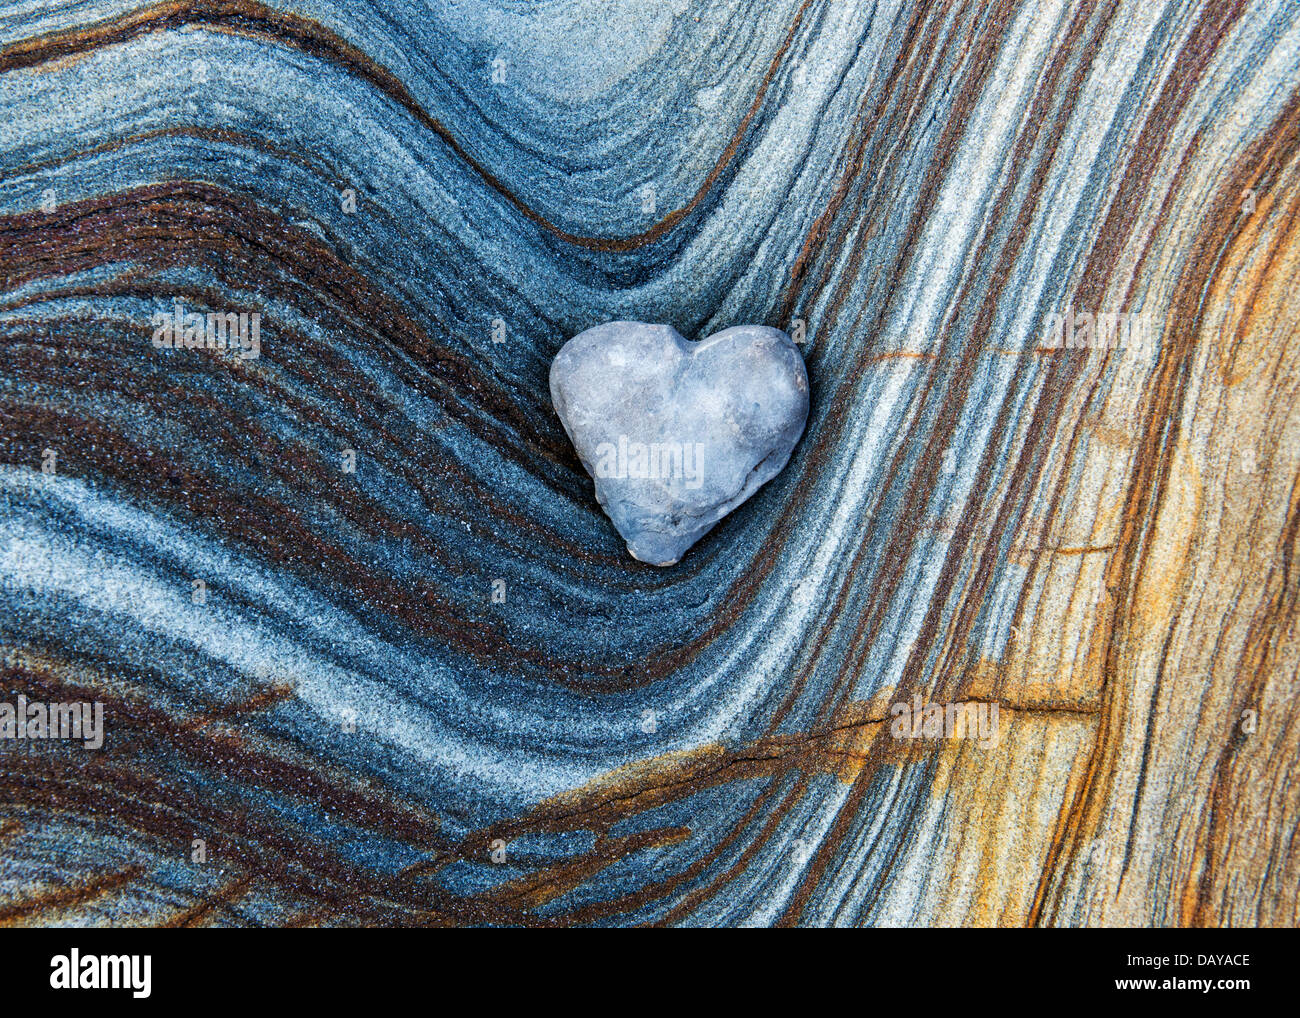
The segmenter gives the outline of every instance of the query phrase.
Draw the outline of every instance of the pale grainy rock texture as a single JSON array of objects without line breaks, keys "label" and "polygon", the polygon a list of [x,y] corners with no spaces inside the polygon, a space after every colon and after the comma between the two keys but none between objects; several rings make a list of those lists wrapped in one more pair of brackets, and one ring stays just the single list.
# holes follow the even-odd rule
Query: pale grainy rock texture
[{"label": "pale grainy rock texture", "polygon": [[552,402],[585,468],[594,478],[596,498],[626,541],[631,556],[653,565],[672,565],[717,523],[784,468],[809,416],[809,385],[802,358],[788,334],[774,328],[750,325],[731,327],[693,344],[669,326],[613,321],[587,330],[565,343],[550,368]]}]

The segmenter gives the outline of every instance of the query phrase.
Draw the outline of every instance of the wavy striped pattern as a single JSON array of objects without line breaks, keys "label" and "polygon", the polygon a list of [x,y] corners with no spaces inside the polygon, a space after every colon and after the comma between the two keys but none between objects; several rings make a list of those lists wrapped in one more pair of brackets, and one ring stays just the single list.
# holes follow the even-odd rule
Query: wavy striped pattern
[{"label": "wavy striped pattern", "polygon": [[[1300,6],[1292,0],[1164,3],[550,0],[544,3],[197,0],[10,0],[0,7],[0,596],[5,698],[105,704],[104,748],[52,741],[0,743],[0,922],[14,924],[1292,925],[1298,920],[1297,528],[1300,524]],[[813,391],[809,425],[789,467],[668,570],[626,557],[548,403],[548,363],[568,336],[611,318],[670,323],[692,339],[747,321],[785,328],[801,340]],[[260,314],[260,356],[154,345],[152,315],[188,308]],[[894,703],[996,703],[997,742],[896,738]],[[1142,316],[1145,343],[1056,348],[1044,332],[1064,308]]]}]

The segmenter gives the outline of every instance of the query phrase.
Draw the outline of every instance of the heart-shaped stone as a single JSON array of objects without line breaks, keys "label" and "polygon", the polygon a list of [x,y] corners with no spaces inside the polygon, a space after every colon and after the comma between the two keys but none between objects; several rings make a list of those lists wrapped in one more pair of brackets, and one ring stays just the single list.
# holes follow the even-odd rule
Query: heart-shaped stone
[{"label": "heart-shaped stone", "polygon": [[804,428],[809,408],[808,380],[801,355],[788,335],[777,329],[752,325],[732,327],[692,344],[670,326],[615,321],[586,330],[565,343],[549,370],[552,401],[582,463],[594,480],[596,497],[637,560],[660,566],[675,564],[687,549],[784,467]]}]

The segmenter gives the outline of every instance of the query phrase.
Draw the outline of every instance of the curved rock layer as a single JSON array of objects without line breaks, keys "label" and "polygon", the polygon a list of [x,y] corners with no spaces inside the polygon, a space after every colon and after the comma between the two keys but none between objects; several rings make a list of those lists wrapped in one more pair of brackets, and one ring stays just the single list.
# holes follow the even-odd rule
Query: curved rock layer
[{"label": "curved rock layer", "polygon": [[[1300,525],[1300,5],[1276,2],[921,3],[579,0],[542,4],[79,0],[17,0],[0,9],[0,615],[5,701],[102,703],[104,747],[57,740],[0,741],[0,922],[12,924],[1296,924],[1298,917],[1297,529]],[[813,392],[809,425],[788,467],[668,570],[634,563],[604,516],[548,402],[547,367],[567,337],[613,318],[672,323],[689,339],[749,321],[786,329],[802,344]],[[179,299],[188,311],[260,315],[258,349],[159,348],[156,333]],[[979,739],[946,726],[950,703],[997,723]]]}]

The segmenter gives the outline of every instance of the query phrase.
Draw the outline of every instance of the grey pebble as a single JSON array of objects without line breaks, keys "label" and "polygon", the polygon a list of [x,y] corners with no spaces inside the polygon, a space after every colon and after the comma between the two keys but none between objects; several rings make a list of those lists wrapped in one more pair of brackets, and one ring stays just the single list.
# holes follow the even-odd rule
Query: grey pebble
[{"label": "grey pebble", "polygon": [[787,333],[770,327],[745,325],[728,328],[694,344],[669,326],[618,320],[588,329],[565,343],[550,366],[551,399],[584,467],[594,477],[596,498],[637,560],[658,566],[673,565],[702,536],[784,467],[806,424],[809,406],[809,385],[802,357]]}]

